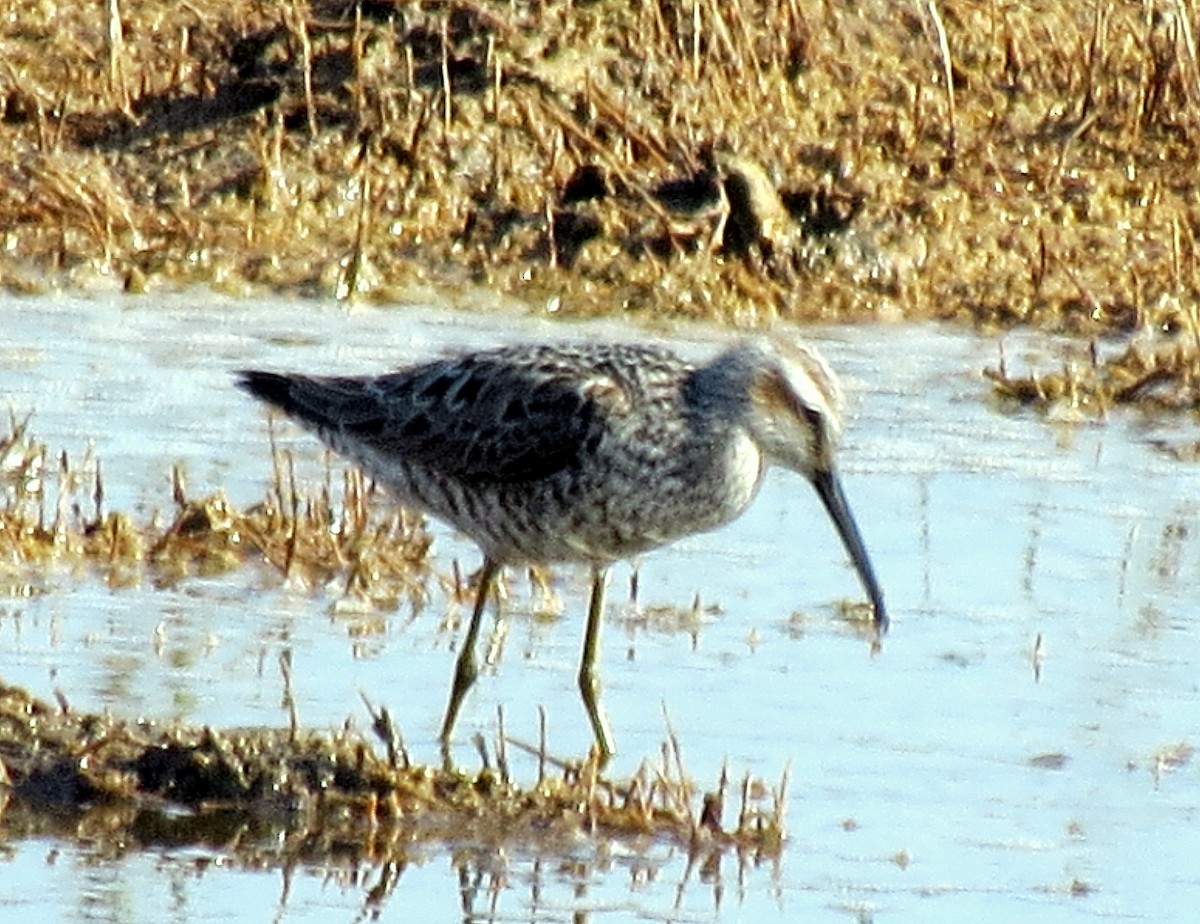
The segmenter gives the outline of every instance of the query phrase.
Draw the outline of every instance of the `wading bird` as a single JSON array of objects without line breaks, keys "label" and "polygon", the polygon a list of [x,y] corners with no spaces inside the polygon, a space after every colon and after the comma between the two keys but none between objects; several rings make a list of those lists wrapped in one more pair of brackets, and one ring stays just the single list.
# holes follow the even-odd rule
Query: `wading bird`
[{"label": "wading bird", "polygon": [[608,343],[509,346],[425,363],[380,376],[342,377],[247,371],[239,373],[239,386],[313,430],[334,449],[363,466],[401,502],[444,520],[478,543],[484,556],[474,606],[456,668],[440,737],[446,754],[462,701],[478,674],[475,650],[482,614],[500,569],[505,565],[583,562],[592,568],[592,585],[578,683],[602,760],[614,753],[611,732],[601,704],[596,658],[609,565],[688,535],[717,527],[739,516],[753,500],[769,464],[797,471],[811,483],[832,519],[873,606],[877,634],[887,630],[883,596],[836,471],[835,452],[841,430],[841,394],[835,375],[814,349],[784,334],[740,341],[703,363],[691,363],[663,346]]}]

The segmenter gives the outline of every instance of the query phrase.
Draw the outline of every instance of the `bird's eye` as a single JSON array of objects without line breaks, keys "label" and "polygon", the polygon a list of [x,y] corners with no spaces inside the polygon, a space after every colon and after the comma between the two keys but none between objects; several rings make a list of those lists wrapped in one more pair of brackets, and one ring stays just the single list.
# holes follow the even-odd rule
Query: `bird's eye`
[{"label": "bird's eye", "polygon": [[820,410],[807,404],[802,404],[802,414],[811,434],[812,448],[819,458],[824,454],[827,440],[827,430],[825,414]]}]

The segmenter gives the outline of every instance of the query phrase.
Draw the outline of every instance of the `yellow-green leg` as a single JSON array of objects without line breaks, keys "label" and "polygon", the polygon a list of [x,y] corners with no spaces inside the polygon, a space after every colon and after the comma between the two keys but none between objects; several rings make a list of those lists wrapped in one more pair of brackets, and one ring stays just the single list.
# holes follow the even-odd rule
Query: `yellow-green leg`
[{"label": "yellow-green leg", "polygon": [[457,660],[450,696],[440,734],[440,739],[444,757],[449,759],[449,743],[457,717],[466,693],[476,680],[478,673],[475,651],[482,615],[495,583],[500,565],[485,557],[480,576],[473,611],[463,645]]},{"label": "yellow-green leg", "polygon": [[607,718],[599,701],[601,689],[596,666],[596,660],[608,573],[607,567],[597,567],[593,572],[593,580],[578,681],[582,699],[592,727],[595,743],[603,763],[614,754],[614,748]]}]

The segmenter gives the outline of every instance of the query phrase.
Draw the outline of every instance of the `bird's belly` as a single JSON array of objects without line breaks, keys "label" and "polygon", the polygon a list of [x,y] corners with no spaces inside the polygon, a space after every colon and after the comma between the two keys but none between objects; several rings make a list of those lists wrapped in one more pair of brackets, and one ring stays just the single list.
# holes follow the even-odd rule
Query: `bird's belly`
[{"label": "bird's belly", "polygon": [[748,438],[734,438],[722,446],[721,458],[690,466],[667,467],[651,475],[637,465],[626,472],[609,470],[603,479],[595,483],[547,484],[540,486],[541,496],[513,498],[514,519],[526,521],[521,541],[511,543],[527,561],[580,561],[603,563],[624,559],[661,547],[688,535],[708,531],[728,523],[742,513],[754,497],[762,479],[761,453]]},{"label": "bird's belly", "polygon": [[720,458],[689,466],[669,466],[653,474],[636,465],[608,469],[600,479],[577,478],[568,473],[533,483],[497,484],[469,484],[446,481],[415,466],[372,466],[399,502],[415,506],[455,527],[478,543],[489,558],[505,564],[568,562],[609,563],[655,549],[690,534],[712,530],[737,517],[753,499],[761,479],[763,461],[749,437],[732,439],[723,446]]}]

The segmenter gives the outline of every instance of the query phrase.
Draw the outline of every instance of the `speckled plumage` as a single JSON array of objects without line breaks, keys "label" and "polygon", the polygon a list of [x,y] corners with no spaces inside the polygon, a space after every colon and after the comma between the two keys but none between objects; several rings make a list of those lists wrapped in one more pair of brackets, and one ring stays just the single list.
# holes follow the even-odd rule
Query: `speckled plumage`
[{"label": "speckled plumage", "polygon": [[785,337],[751,339],[729,347],[706,363],[694,364],[661,346],[620,343],[512,346],[429,362],[377,377],[321,377],[253,371],[241,373],[241,386],[311,428],[338,451],[360,463],[401,501],[449,522],[480,545],[485,557],[484,575],[443,729],[443,741],[448,740],[461,699],[475,677],[473,646],[484,601],[499,566],[581,560],[593,566],[594,583],[580,684],[601,752],[612,752],[592,670],[607,565],[732,520],[750,504],[770,463],[797,470],[813,483],[835,522],[874,605],[878,629],[887,628],[882,596],[835,473],[833,456],[840,434],[841,395],[835,376],[812,348]]}]

